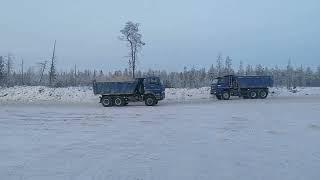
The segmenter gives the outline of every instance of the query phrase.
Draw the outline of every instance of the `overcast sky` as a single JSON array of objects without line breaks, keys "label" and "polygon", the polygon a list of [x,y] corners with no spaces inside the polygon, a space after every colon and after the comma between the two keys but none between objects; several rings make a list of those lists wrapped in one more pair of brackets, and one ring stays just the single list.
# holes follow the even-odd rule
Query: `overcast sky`
[{"label": "overcast sky", "polygon": [[295,65],[304,64],[310,66],[320,65],[320,0],[314,0],[176,0],[66,0],[1,0],[0,7],[0,54],[5,55],[9,52],[13,53],[17,58],[24,58],[27,64],[32,65],[41,60],[50,58],[54,40],[57,39],[57,51],[58,69],[72,67],[75,63],[82,68],[94,68],[107,70],[122,69],[127,65],[125,57],[127,50],[124,42],[119,41],[120,30],[128,20],[141,23],[143,38],[146,43],[139,61],[139,69],[167,69],[171,71],[182,70],[184,65],[188,67],[206,67],[215,62],[216,56],[220,51],[224,56],[229,55],[234,61],[234,66],[238,67],[240,59],[246,63],[256,64],[260,63],[268,66],[279,65],[284,66],[290,56]]}]

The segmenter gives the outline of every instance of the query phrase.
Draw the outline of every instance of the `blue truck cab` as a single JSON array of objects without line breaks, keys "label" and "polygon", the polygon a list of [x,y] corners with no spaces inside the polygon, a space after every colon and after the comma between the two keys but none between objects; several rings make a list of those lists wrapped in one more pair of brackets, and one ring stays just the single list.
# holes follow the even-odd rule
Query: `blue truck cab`
[{"label": "blue truck cab", "polygon": [[228,76],[219,77],[213,80],[210,93],[216,96],[220,101],[221,99],[226,100],[230,99],[230,96],[239,96],[239,97],[255,99],[257,98],[264,99],[268,96],[269,91],[269,87],[273,87],[273,80],[271,76],[246,76],[226,75]]},{"label": "blue truck cab", "polygon": [[126,105],[130,102],[144,101],[147,106],[152,106],[157,104],[157,103],[165,98],[165,89],[161,82],[159,77],[151,77],[141,78],[137,78],[133,80],[129,81],[113,81],[101,82],[93,81],[93,91],[95,95],[100,95],[100,102],[103,106],[107,107],[114,106],[122,106]]}]

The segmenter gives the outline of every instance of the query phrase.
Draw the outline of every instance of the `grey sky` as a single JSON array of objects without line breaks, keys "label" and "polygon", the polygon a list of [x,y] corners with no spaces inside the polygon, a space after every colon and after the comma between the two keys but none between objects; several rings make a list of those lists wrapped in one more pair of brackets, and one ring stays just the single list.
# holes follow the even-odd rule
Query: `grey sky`
[{"label": "grey sky", "polygon": [[232,57],[235,67],[242,59],[245,63],[284,66],[290,56],[295,65],[304,64],[310,66],[320,65],[320,1],[316,0],[222,0],[128,0],[57,0],[53,1],[39,0],[1,0],[0,21],[0,54],[5,56],[9,51],[19,58],[23,57],[29,66],[45,58],[49,58],[51,54],[53,41],[57,39],[57,53],[59,69],[70,67],[76,64],[82,68],[94,68],[107,70],[122,69],[127,65],[124,57],[127,51],[124,43],[118,40],[120,30],[128,20],[141,23],[141,28],[146,45],[143,50],[139,65],[139,69],[157,69],[182,70],[184,65],[191,67],[206,67],[215,62],[218,52],[222,52],[224,56],[228,55]]}]

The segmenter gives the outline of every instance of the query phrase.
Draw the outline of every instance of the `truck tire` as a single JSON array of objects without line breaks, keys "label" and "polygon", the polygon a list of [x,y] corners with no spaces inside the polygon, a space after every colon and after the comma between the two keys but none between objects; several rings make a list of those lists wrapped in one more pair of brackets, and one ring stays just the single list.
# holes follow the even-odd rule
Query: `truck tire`
[{"label": "truck tire", "polygon": [[221,95],[216,95],[216,97],[219,101],[220,100],[222,99],[221,96]]},{"label": "truck tire", "polygon": [[258,98],[258,94],[257,91],[253,90],[251,91],[249,91],[249,96],[251,99],[255,99]]},{"label": "truck tire", "polygon": [[101,104],[105,107],[109,107],[113,106],[112,98],[109,96],[103,96],[101,99]]},{"label": "truck tire", "polygon": [[226,91],[222,93],[222,99],[225,100],[229,100],[230,98],[230,93],[227,91]]},{"label": "truck tire", "polygon": [[268,94],[268,91],[264,89],[263,89],[259,91],[259,97],[260,99],[264,99],[267,98]]},{"label": "truck tire", "polygon": [[124,106],[125,102],[124,98],[123,98],[119,96],[118,96],[114,98],[114,105],[119,106]]},{"label": "truck tire", "polygon": [[147,96],[145,99],[145,105],[148,106],[154,106],[156,102],[156,98],[153,96]]}]

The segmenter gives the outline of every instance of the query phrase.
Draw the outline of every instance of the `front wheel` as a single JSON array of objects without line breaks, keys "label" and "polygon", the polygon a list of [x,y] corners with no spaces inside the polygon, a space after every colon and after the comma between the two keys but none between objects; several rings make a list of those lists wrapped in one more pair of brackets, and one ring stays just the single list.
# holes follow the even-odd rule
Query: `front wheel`
[{"label": "front wheel", "polygon": [[156,104],[156,100],[154,96],[147,96],[145,99],[145,105],[148,106],[154,106]]},{"label": "front wheel", "polygon": [[226,91],[227,92],[223,92],[222,96],[223,100],[229,100],[230,98],[230,93]]}]

